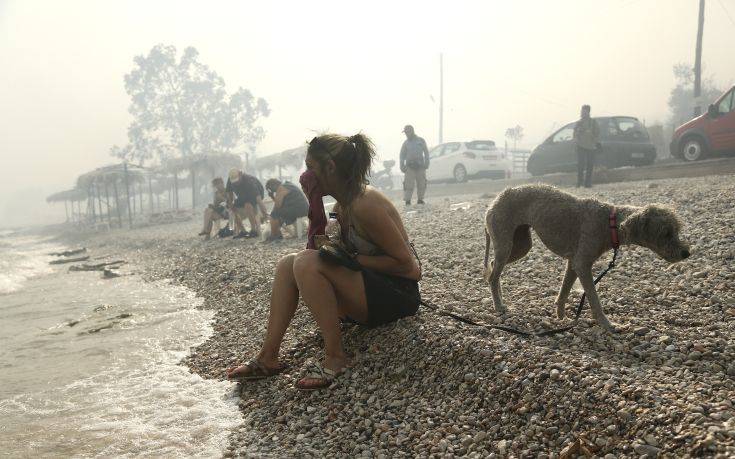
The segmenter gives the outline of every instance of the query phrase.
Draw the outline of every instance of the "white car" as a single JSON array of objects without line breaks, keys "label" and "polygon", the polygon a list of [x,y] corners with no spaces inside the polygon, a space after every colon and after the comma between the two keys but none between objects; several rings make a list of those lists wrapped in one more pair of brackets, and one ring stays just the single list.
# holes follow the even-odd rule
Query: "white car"
[{"label": "white car", "polygon": [[486,178],[499,179],[510,178],[513,167],[512,159],[508,158],[503,151],[499,150],[491,140],[478,140],[469,142],[451,142],[438,145],[429,150],[430,166],[426,172],[427,180],[433,182],[446,181],[465,182],[470,178]]}]

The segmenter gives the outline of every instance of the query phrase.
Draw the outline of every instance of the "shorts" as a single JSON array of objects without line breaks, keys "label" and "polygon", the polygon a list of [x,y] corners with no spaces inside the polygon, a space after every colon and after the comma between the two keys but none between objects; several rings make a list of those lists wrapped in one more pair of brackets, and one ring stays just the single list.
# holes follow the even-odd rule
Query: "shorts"
[{"label": "shorts", "polygon": [[229,219],[229,215],[227,210],[224,205],[220,205],[218,206],[213,208],[214,214],[215,214],[215,218],[224,219]]},{"label": "shorts", "polygon": [[251,195],[246,197],[241,197],[239,196],[235,199],[234,204],[235,209],[238,210],[244,208],[246,204],[251,204],[255,210],[257,207],[257,195]]},{"label": "shorts", "polygon": [[307,207],[295,205],[290,205],[285,203],[280,208],[274,209],[271,213],[271,217],[280,221],[284,225],[291,225],[299,218],[306,217],[308,213],[308,205]]},{"label": "shorts", "polygon": [[363,268],[362,272],[366,296],[368,312],[368,327],[375,327],[390,323],[402,318],[416,314],[419,308],[421,298],[417,281],[401,277],[378,273]]}]

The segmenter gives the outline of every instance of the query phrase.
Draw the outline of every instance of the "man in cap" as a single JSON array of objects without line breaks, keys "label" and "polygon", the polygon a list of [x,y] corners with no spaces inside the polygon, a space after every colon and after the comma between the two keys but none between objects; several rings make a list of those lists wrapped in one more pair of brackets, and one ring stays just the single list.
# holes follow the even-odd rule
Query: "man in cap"
[{"label": "man in cap", "polygon": [[400,152],[400,169],[404,174],[404,198],[406,205],[410,205],[413,193],[414,187],[417,187],[417,204],[424,204],[424,197],[427,183],[426,176],[426,170],[429,166],[429,152],[425,140],[415,134],[414,128],[410,125],[406,125],[403,130],[406,137]]},{"label": "man in cap", "polygon": [[[260,209],[262,215],[267,219],[267,210],[263,202],[264,192],[264,188],[258,179],[237,169],[231,169],[228,175],[228,180],[225,189],[228,199],[228,204],[233,212],[235,221],[235,238],[259,237],[260,222],[258,218],[257,209]],[[247,232],[244,231],[242,218],[247,218],[250,224],[251,231]]]}]

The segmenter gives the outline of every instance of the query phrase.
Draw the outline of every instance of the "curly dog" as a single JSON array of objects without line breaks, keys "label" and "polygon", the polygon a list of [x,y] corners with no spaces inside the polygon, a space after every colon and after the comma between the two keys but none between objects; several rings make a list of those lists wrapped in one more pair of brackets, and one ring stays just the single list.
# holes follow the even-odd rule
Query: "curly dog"
[{"label": "curly dog", "polygon": [[[616,206],[590,198],[582,199],[547,185],[529,185],[505,189],[492,203],[486,214],[485,280],[490,283],[495,310],[503,315],[506,311],[502,298],[500,279],[504,266],[526,256],[532,245],[531,227],[548,249],[567,260],[566,270],[558,296],[555,302],[559,319],[565,317],[565,303],[573,284],[578,277],[588,299],[594,319],[601,326],[611,332],[616,331],[603,312],[593,281],[592,267],[595,261],[605,252],[611,249],[617,237],[620,245],[633,244],[649,248],[665,260],[674,263],[690,257],[689,245],[680,239],[680,222],[672,210],[658,205],[648,205],[644,207]],[[489,250],[491,241],[494,248],[494,258],[488,269]],[[617,221],[617,230],[611,229],[610,221]]]}]

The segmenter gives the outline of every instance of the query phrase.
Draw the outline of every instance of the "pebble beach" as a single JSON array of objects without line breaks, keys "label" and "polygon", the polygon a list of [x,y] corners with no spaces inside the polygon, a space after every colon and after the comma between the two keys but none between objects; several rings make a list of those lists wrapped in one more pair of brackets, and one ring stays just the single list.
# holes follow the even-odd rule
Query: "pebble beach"
[{"label": "pebble beach", "polygon": [[[323,358],[320,335],[306,308],[300,307],[282,346],[283,361],[290,368],[277,377],[232,388],[245,420],[232,431],[225,457],[573,457],[580,455],[603,457],[734,457],[735,448],[735,178],[729,175],[600,185],[590,190],[566,189],[572,193],[618,204],[643,205],[656,202],[674,207],[683,222],[682,238],[692,245],[692,257],[672,266],[647,249],[626,245],[616,266],[598,287],[604,311],[621,331],[610,335],[594,324],[587,307],[575,329],[555,336],[528,338],[469,326],[422,308],[417,315],[377,329],[344,326],[344,342],[353,364],[328,390],[301,393],[292,386],[302,376],[305,361]],[[79,242],[93,250],[129,260],[147,280],[169,279],[195,291],[203,300],[201,307],[214,311],[213,335],[182,361],[193,372],[207,378],[224,379],[224,369],[243,362],[258,351],[265,329],[274,266],[281,256],[304,248],[306,239],[290,239],[270,244],[247,240],[197,238],[199,215],[191,221],[101,234]],[[507,267],[501,279],[509,314],[502,318],[495,315],[488,286],[482,281],[484,247],[483,216],[496,193],[431,198],[430,188],[427,208],[401,208],[408,232],[423,262],[422,297],[430,303],[476,320],[537,331],[570,324],[570,320],[556,320],[554,302],[563,275],[565,262],[546,249],[534,235],[534,246],[527,257]],[[574,310],[582,290],[576,284],[566,310]],[[596,272],[606,267],[611,253],[598,260]]]}]

